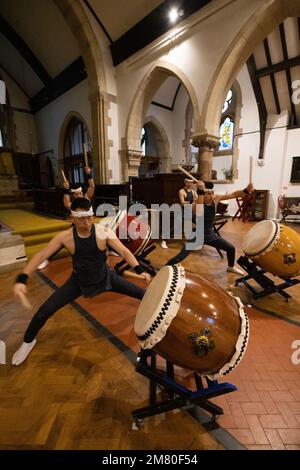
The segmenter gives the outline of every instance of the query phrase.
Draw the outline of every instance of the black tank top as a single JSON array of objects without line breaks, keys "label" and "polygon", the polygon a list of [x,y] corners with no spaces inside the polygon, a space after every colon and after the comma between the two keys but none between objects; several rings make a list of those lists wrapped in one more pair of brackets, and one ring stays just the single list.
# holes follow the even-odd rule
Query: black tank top
[{"label": "black tank top", "polygon": [[99,249],[97,244],[95,232],[95,225],[92,223],[91,230],[91,235],[87,238],[83,238],[79,237],[75,226],[73,226],[73,234],[75,246],[75,252],[72,257],[73,265],[73,271],[78,281],[82,294],[86,297],[92,297],[100,293],[111,289],[109,270],[107,263],[106,264],[107,259],[106,252]]},{"label": "black tank top", "polygon": [[209,239],[214,233],[213,227],[213,223],[215,218],[215,204],[213,203],[209,205],[204,204],[204,237],[205,239]]},{"label": "black tank top", "polygon": [[187,202],[191,202],[189,203],[192,204],[194,200],[194,196],[193,191],[187,191],[185,188],[185,191],[186,195],[184,200]]}]

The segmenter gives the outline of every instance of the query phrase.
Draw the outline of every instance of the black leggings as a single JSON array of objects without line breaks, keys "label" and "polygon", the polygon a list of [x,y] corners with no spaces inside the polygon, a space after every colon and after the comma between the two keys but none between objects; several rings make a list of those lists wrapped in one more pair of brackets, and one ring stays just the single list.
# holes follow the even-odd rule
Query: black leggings
[{"label": "black leggings", "polygon": [[[214,247],[218,249],[226,251],[228,262],[228,266],[233,267],[235,259],[235,247],[230,243],[221,237],[220,236],[210,241],[204,241],[204,244],[210,246]],[[187,250],[184,248],[182,248],[178,255],[169,260],[166,265],[173,265],[179,263],[185,259],[188,255],[194,252],[194,250]]]},{"label": "black leggings", "polygon": [[[58,310],[67,304],[73,301],[81,295],[80,288],[75,276],[71,274],[71,277],[47,299],[34,315],[24,335],[24,342],[31,343],[39,331],[50,317]],[[146,290],[128,281],[113,271],[110,271],[110,280],[112,288],[111,291],[126,295],[135,298],[142,299]]]}]

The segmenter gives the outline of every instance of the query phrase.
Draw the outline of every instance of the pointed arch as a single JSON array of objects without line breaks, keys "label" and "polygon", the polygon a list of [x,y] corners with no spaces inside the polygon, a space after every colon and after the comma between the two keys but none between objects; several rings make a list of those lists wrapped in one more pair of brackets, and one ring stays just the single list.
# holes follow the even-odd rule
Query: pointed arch
[{"label": "pointed arch", "polygon": [[285,19],[290,16],[300,16],[300,5],[298,1],[292,0],[269,0],[264,2],[254,15],[249,18],[229,46],[219,64],[210,83],[204,102],[201,118],[201,133],[205,133],[215,135],[219,135],[219,123],[223,104],[227,93],[242,66],[247,60],[257,45],[266,37]]},{"label": "pointed arch", "polygon": [[176,76],[184,85],[190,97],[194,110],[195,128],[198,128],[200,124],[200,119],[199,108],[196,93],[190,81],[184,73],[176,66],[167,62],[162,61],[158,61],[152,65],[138,87],[129,112],[125,134],[125,145],[128,150],[133,151],[140,152],[140,139],[143,120],[152,99],[156,92],[170,75]]}]

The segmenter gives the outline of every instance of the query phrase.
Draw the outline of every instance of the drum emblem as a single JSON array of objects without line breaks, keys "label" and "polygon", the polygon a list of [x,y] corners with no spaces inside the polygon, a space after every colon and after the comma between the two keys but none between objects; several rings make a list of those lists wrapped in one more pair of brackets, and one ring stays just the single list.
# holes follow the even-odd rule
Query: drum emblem
[{"label": "drum emblem", "polygon": [[296,262],[296,253],[288,253],[283,255],[284,259],[284,264],[286,264],[290,265]]},{"label": "drum emblem", "polygon": [[200,334],[195,333],[191,333],[188,337],[190,341],[194,347],[194,351],[197,356],[201,358],[207,355],[210,349],[213,349],[215,346],[214,340],[211,338],[212,334],[209,328],[203,328],[205,329],[201,330]]}]

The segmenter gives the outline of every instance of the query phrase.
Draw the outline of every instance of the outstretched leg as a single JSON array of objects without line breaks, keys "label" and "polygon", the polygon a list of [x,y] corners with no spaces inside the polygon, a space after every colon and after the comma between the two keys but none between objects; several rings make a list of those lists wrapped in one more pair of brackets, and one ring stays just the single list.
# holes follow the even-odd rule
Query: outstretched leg
[{"label": "outstretched leg", "polygon": [[81,295],[80,288],[73,274],[66,282],[64,285],[59,288],[46,300],[33,317],[24,335],[24,341],[20,348],[17,350],[12,359],[12,365],[20,365],[26,358],[36,344],[36,340],[35,338],[37,334],[47,321],[55,312]]},{"label": "outstretched leg", "polygon": [[110,270],[110,278],[112,289],[112,291],[138,299],[142,299],[144,295],[146,290],[127,280],[123,277],[118,275],[116,272]]}]

